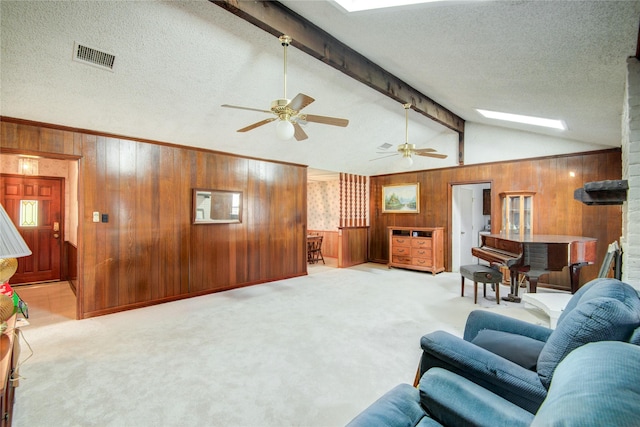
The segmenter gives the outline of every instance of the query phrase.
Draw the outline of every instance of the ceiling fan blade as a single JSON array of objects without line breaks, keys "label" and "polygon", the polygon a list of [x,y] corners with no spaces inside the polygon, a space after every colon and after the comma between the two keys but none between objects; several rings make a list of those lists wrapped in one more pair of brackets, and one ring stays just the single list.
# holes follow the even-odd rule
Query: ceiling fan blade
[{"label": "ceiling fan blade", "polygon": [[331,125],[345,127],[348,125],[349,121],[346,119],[315,115],[307,114],[305,115],[301,115],[301,118],[309,122],[314,122],[318,123]]},{"label": "ceiling fan blade", "polygon": [[269,110],[258,109],[246,107],[237,106],[226,104],[224,104],[220,107],[231,108],[240,109],[245,110],[261,112],[273,114],[273,112]]},{"label": "ceiling fan blade", "polygon": [[443,159],[447,158],[447,155],[435,153],[423,153],[415,152],[416,155],[427,157],[431,157],[436,158]]},{"label": "ceiling fan blade", "polygon": [[301,141],[307,139],[308,135],[306,134],[302,128],[299,123],[295,122],[293,123],[294,129],[294,136],[297,141]]},{"label": "ceiling fan blade", "polygon": [[424,153],[431,153],[436,152],[436,150],[432,148],[423,148],[421,149],[416,149],[412,150],[417,154]]},{"label": "ceiling fan blade", "polygon": [[300,93],[289,102],[288,107],[295,111],[299,111],[315,101],[315,99],[305,94]]},{"label": "ceiling fan blade", "polygon": [[246,127],[237,130],[237,132],[246,132],[273,121],[277,119],[274,117],[275,118],[271,118],[260,121]]},{"label": "ceiling fan blade", "polygon": [[381,159],[390,157],[395,156],[396,156],[399,154],[397,153],[393,154],[391,154],[386,156],[378,157],[379,158],[370,159],[370,161],[378,160]]}]

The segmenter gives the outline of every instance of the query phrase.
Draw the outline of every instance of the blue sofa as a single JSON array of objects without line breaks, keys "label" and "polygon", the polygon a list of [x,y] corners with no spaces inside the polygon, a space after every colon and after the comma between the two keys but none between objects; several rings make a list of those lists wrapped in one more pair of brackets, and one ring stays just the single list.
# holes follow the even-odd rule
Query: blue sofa
[{"label": "blue sofa", "polygon": [[588,343],[602,341],[616,341],[640,344],[640,299],[636,290],[629,285],[615,279],[602,278],[593,280],[579,289],[573,296],[558,320],[557,326],[554,330],[491,312],[478,310],[471,313],[466,322],[463,339],[440,330],[421,337],[422,354],[417,379],[432,368],[441,368],[459,375],[489,391],[532,413],[536,413],[545,398],[557,366],[570,352]]},{"label": "blue sofa", "polygon": [[608,426],[624,427],[639,426],[640,419],[640,346],[614,341],[602,341],[584,345],[571,352],[558,366],[545,399],[535,415],[482,387],[454,373],[441,368],[432,368],[423,375],[417,388],[407,384],[400,384],[380,398],[351,421],[347,427],[400,427],[457,426],[517,427],[522,426],[543,427],[585,427]]}]

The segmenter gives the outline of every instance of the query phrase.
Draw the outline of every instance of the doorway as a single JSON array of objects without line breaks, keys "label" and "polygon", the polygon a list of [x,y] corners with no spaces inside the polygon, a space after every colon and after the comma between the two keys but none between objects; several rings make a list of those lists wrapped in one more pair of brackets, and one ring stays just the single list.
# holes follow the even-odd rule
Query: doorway
[{"label": "doorway", "polygon": [[452,234],[451,238],[452,258],[451,272],[458,272],[461,265],[477,263],[478,259],[471,254],[471,248],[480,246],[481,234],[490,232],[490,196],[488,201],[485,196],[491,188],[491,182],[476,182],[474,183],[462,183],[452,184]]},{"label": "doorway", "polygon": [[2,184],[0,194],[0,201],[32,252],[31,256],[18,258],[18,269],[9,282],[15,284],[56,281],[61,279],[62,244],[64,233],[64,179],[53,177],[27,176],[2,174]]},{"label": "doorway", "polygon": [[[59,219],[52,219],[51,215],[58,215],[49,213],[50,206],[40,207],[45,209],[45,219],[38,223],[58,222],[59,237],[54,239],[58,240],[61,249],[51,256],[60,255],[55,267],[50,270],[58,270],[48,277],[29,277],[20,279],[19,283],[24,284],[36,282],[47,282],[51,280],[68,280],[75,292],[78,285],[78,279],[77,251],[79,238],[78,233],[78,219],[79,211],[78,196],[79,158],[61,157],[51,157],[32,152],[28,155],[15,152],[8,152],[4,150],[0,155],[0,169],[4,172],[0,176],[0,201],[6,208],[7,196],[20,199],[17,195],[20,190],[14,189],[9,191],[5,190],[7,180],[4,178],[57,180],[61,183],[60,196],[60,214]],[[45,197],[49,192],[54,193],[58,191],[44,188],[32,187],[26,191],[32,201],[31,192]],[[22,268],[22,262],[28,258],[35,257],[38,251],[34,251],[34,247],[23,234],[34,254],[29,257],[18,259],[18,267]],[[16,213],[11,213],[6,209],[16,225],[19,225],[19,206]],[[24,169],[24,159],[29,159],[31,167],[28,171]],[[47,270],[46,265],[38,260],[40,265],[33,270]],[[50,229],[46,232],[55,234],[53,230],[54,224],[50,224]],[[18,276],[10,282],[17,282]],[[55,260],[50,260],[53,266]]]}]

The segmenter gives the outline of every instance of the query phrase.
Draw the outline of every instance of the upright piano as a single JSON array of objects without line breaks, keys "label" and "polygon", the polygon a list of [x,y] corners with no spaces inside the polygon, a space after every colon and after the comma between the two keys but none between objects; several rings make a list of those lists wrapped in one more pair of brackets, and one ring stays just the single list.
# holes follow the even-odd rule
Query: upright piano
[{"label": "upright piano", "polygon": [[545,235],[513,234],[507,233],[503,234],[496,234],[482,235],[481,247],[472,248],[472,255],[484,260],[493,265],[503,265],[509,268],[511,277],[511,292],[504,300],[516,302],[520,302],[518,295],[518,274],[526,274],[530,284],[530,292],[535,293],[539,277],[552,271],[562,271],[564,267],[569,267],[571,291],[573,294],[578,290],[580,269],[585,265],[596,263],[596,249],[597,239],[588,237],[556,235]]}]

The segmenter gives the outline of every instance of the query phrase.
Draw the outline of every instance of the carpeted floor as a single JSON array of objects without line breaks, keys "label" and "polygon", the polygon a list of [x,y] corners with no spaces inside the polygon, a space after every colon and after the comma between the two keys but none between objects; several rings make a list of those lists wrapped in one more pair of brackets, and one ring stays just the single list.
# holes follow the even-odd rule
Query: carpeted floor
[{"label": "carpeted floor", "polygon": [[[423,334],[440,328],[461,336],[467,314],[474,309],[490,310],[548,326],[548,318],[538,310],[507,302],[496,305],[492,293],[474,306],[472,283],[467,280],[465,297],[460,297],[460,275],[452,273],[428,274],[368,263],[343,270],[321,265],[309,266],[309,275],[80,321],[57,318],[54,323],[38,322],[36,309],[32,314],[32,324],[21,329],[34,354],[20,366],[21,379],[14,408],[13,427],[64,426],[343,426],[378,397],[400,382],[412,383],[420,354],[419,340]],[[23,342],[22,360],[30,353]]]}]

